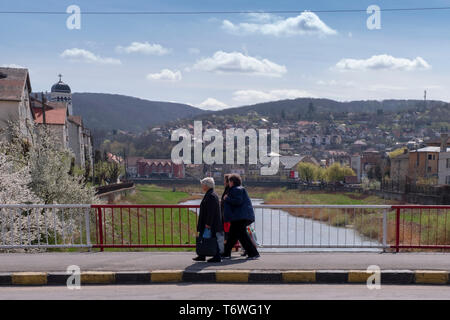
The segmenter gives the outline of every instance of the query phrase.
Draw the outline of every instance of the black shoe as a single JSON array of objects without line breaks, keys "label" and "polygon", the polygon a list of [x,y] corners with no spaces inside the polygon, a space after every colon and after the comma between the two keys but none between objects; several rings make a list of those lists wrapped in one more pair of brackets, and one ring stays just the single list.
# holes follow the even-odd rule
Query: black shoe
[{"label": "black shoe", "polygon": [[221,258],[224,259],[231,259],[231,255],[223,255],[222,253]]},{"label": "black shoe", "polygon": [[247,256],[247,252],[245,250],[241,255],[242,257]]},{"label": "black shoe", "polygon": [[217,263],[222,262],[221,258],[215,257],[211,258],[206,261],[209,263]]},{"label": "black shoe", "polygon": [[255,260],[260,258],[260,255],[258,254],[254,256],[251,256],[247,257],[247,260]]},{"label": "black shoe", "polygon": [[194,258],[191,260],[198,261],[204,261],[207,259],[203,256],[198,256]]}]

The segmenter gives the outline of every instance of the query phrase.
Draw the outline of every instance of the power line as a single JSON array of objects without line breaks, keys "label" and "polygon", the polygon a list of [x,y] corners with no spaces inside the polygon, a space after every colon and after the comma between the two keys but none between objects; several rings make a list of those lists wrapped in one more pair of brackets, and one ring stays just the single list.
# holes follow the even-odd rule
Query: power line
[{"label": "power line", "polygon": [[[258,11],[254,10],[244,11],[82,11],[81,13],[85,15],[198,15],[221,14],[261,14],[265,13],[278,14],[291,14],[300,13],[304,11],[307,11],[315,13],[355,13],[366,12],[366,9],[334,9],[332,10],[278,10]],[[380,11],[385,12],[412,11],[427,11],[450,10],[450,7],[420,7],[416,8],[380,8]],[[34,14],[57,15],[65,15],[69,13],[63,11],[0,11],[0,14]]]}]

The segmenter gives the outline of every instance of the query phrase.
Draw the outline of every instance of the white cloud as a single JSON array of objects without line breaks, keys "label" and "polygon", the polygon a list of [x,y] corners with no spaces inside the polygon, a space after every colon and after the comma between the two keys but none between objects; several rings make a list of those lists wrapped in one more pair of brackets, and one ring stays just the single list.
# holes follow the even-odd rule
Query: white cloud
[{"label": "white cloud", "polygon": [[339,81],[333,79],[331,80],[320,80],[316,81],[317,86],[318,85],[325,86],[331,86],[348,87],[352,87],[356,86],[356,83],[352,81],[343,81],[339,80]]},{"label": "white cloud", "polygon": [[250,19],[248,20],[259,22],[270,22],[270,21],[279,19],[278,17],[272,14],[268,13],[260,12],[262,13],[248,13],[247,16]]},{"label": "white cloud", "polygon": [[[228,20],[224,20],[221,27],[228,32],[240,34],[254,34],[256,33],[265,35],[282,36],[305,35],[315,35],[324,36],[337,34],[337,31],[328,26],[313,12],[304,11],[299,15],[295,17],[283,18],[261,14],[256,16],[259,20],[258,23],[244,23],[234,24]],[[256,20],[254,15],[251,20]],[[269,21],[271,17],[273,21]]]},{"label": "white cloud", "polygon": [[198,105],[199,108],[207,110],[221,110],[228,107],[228,105],[220,101],[213,98],[208,98]]},{"label": "white cloud", "polygon": [[120,53],[140,53],[145,54],[162,56],[171,52],[171,49],[166,48],[162,46],[159,44],[151,44],[147,42],[132,42],[129,46],[125,47],[121,46],[116,46],[116,51]]},{"label": "white cloud", "polygon": [[173,71],[168,69],[164,69],[160,71],[162,72],[150,74],[147,75],[147,79],[152,80],[172,81],[175,82],[175,81],[179,81],[182,79],[182,75],[180,71]]},{"label": "white cloud", "polygon": [[90,63],[109,64],[113,64],[117,65],[122,63],[119,59],[102,57],[95,54],[87,50],[77,48],[73,48],[71,49],[66,49],[61,55],[62,58],[66,58],[75,61]]},{"label": "white cloud", "polygon": [[261,59],[249,56],[239,52],[231,52],[229,53],[221,51],[217,51],[212,57],[199,60],[194,66],[193,69],[219,73],[237,73],[255,75],[260,75],[278,77],[287,72],[286,67],[275,63],[267,59]]},{"label": "white cloud", "polygon": [[233,101],[234,101],[240,104],[252,104],[269,101],[273,101],[287,99],[292,99],[304,97],[315,97],[310,93],[304,90],[290,89],[280,89],[276,90],[265,91],[253,90],[238,90],[233,93]]},{"label": "white cloud", "polygon": [[423,58],[417,57],[414,59],[400,58],[396,58],[392,56],[385,54],[380,55],[375,55],[367,59],[342,59],[337,63],[335,67],[340,70],[400,70],[404,71],[421,70],[430,69],[431,67]]}]

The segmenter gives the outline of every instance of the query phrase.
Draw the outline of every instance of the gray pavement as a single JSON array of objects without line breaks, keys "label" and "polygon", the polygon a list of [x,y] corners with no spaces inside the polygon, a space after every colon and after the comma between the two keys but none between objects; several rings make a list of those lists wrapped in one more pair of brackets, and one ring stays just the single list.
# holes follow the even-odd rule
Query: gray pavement
[{"label": "gray pavement", "polygon": [[226,269],[256,270],[365,270],[370,265],[377,265],[383,270],[443,270],[450,271],[450,253],[334,253],[330,252],[324,253],[262,253],[260,260],[248,261],[233,252],[233,259],[213,264],[191,261],[195,254],[191,252],[89,252],[87,253],[6,253],[0,254],[0,272],[40,271],[47,272],[65,271],[69,265],[78,265],[82,271],[133,271],[156,270],[193,270],[191,271]]},{"label": "gray pavement", "polygon": [[152,299],[208,300],[212,299],[225,300],[245,300],[250,298],[247,292],[251,291],[251,300],[310,300],[319,299],[323,300],[336,299],[352,300],[367,299],[389,300],[394,299],[433,300],[450,300],[450,286],[424,286],[410,285],[406,286],[384,285],[378,290],[370,290],[364,285],[336,285],[304,284],[255,285],[235,284],[169,284],[161,285],[153,284],[151,285],[130,285],[122,286],[118,285],[98,286],[82,286],[80,290],[70,290],[65,287],[0,287],[0,300],[31,299],[58,300],[72,299],[76,300],[91,299],[99,300],[124,299]]}]

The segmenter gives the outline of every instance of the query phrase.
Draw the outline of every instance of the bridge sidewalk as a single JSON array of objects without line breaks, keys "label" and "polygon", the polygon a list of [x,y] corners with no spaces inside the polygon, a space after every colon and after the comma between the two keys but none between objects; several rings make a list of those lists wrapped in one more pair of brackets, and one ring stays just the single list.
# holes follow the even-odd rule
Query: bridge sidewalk
[{"label": "bridge sidewalk", "polygon": [[237,253],[233,253],[233,259],[218,263],[195,262],[191,260],[196,255],[192,252],[88,252],[84,253],[0,253],[0,273],[13,272],[65,272],[68,266],[73,265],[79,266],[81,270],[94,271],[129,271],[172,270],[197,271],[232,270],[332,270],[366,270],[369,265],[377,265],[383,270],[431,270],[450,271],[450,253],[333,253],[329,252],[323,253],[262,253],[259,260],[248,261]]}]

